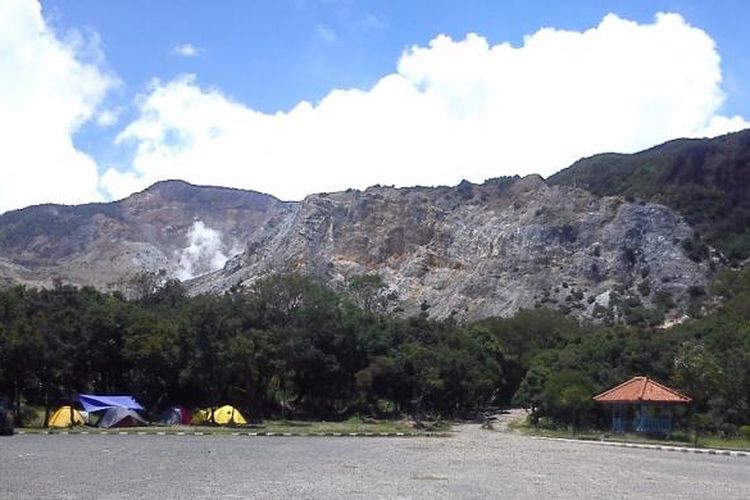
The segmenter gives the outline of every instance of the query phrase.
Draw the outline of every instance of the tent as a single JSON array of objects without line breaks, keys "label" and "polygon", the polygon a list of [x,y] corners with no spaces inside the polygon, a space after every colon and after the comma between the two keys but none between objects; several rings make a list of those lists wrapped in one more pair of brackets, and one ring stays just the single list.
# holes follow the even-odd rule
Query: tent
[{"label": "tent", "polygon": [[198,411],[196,415],[196,420],[200,423],[211,423],[221,425],[244,425],[248,423],[239,410],[230,405],[225,405],[214,409],[209,408]]},{"label": "tent", "polygon": [[143,410],[144,408],[131,396],[115,396],[95,395],[79,394],[78,399],[86,412],[93,412],[115,408],[124,408],[134,410]]},{"label": "tent", "polygon": [[58,428],[70,427],[76,425],[85,425],[85,420],[79,411],[70,407],[67,404],[66,406],[62,406],[52,413],[49,418],[47,424],[48,427],[60,427]]},{"label": "tent", "polygon": [[190,425],[193,416],[189,410],[181,406],[175,406],[170,408],[165,412],[162,415],[159,421],[161,423],[169,425]]},{"label": "tent", "polygon": [[132,409],[118,407],[116,408],[111,408],[105,411],[98,424],[99,427],[109,428],[114,427],[133,427],[143,425],[149,425],[146,421]]}]

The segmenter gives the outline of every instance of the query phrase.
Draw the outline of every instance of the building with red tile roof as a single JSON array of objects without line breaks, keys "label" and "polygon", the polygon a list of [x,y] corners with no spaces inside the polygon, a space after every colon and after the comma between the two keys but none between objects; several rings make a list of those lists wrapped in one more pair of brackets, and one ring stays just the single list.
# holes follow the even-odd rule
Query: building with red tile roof
[{"label": "building with red tile roof", "polygon": [[594,401],[610,408],[612,415],[612,431],[616,433],[631,431],[652,434],[659,434],[670,435],[672,427],[672,408],[676,405],[684,406],[692,402],[691,398],[646,376],[637,376],[619,385],[593,397]]},{"label": "building with red tile roof", "polygon": [[625,382],[596,396],[593,397],[594,401],[603,404],[613,404],[622,403],[637,404],[641,403],[664,404],[689,404],[693,399],[677,391],[659,383],[648,377],[644,376],[636,376]]}]

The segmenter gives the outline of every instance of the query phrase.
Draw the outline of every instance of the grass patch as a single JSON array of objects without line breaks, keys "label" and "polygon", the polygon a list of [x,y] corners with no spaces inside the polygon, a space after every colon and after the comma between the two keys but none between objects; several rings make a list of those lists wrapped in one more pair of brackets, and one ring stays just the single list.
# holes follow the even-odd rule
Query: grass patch
[{"label": "grass patch", "polygon": [[595,440],[608,439],[607,434],[599,430],[577,430],[573,432],[566,430],[536,428],[526,422],[513,426],[514,430],[517,430],[526,435],[535,436],[557,438],[570,438],[586,440]]},{"label": "grass patch", "polygon": [[701,447],[736,450],[750,450],[750,440],[742,438],[727,438],[706,436],[708,437],[699,437],[698,442],[698,446]]},{"label": "grass patch", "polygon": [[22,405],[21,408],[20,414],[16,416],[16,426],[24,425],[23,426],[32,428],[37,427],[42,427],[46,424],[45,417],[45,409],[41,406],[36,406]]},{"label": "grass patch", "polygon": [[513,420],[507,423],[507,429],[513,431],[518,431],[524,433],[530,430],[534,429],[527,418],[522,418],[515,420]]},{"label": "grass patch", "polygon": [[379,433],[416,432],[410,421],[400,420],[366,421],[356,418],[352,418],[345,421],[336,422],[324,421],[302,421],[270,420],[264,421],[260,428],[268,432],[328,433]]},{"label": "grass patch", "polygon": [[750,450],[750,440],[739,437],[735,438],[729,438],[714,436],[700,436],[696,444],[691,435],[679,431],[674,433],[668,438],[661,438],[646,436],[638,434],[614,434],[600,430],[582,430],[572,433],[568,430],[554,430],[535,428],[526,422],[513,423],[510,427],[526,435],[543,437],[588,440],[600,440],[616,442],[645,444],[708,448],[745,451]]},{"label": "grass patch", "polygon": [[[358,418],[352,418],[348,420],[336,422],[318,421],[267,420],[261,423],[235,427],[213,426],[164,426],[156,425],[141,427],[102,429],[97,427],[79,426],[68,429],[50,429],[39,427],[18,429],[30,434],[53,433],[69,432],[79,434],[85,432],[92,434],[106,432],[114,434],[126,431],[130,433],[146,432],[148,434],[157,434],[161,432],[172,434],[179,433],[192,434],[196,433],[215,434],[226,434],[255,432],[260,433],[287,434],[339,434],[344,435],[353,433],[364,434],[398,433],[411,434],[428,434],[414,428],[412,423],[407,420],[392,420],[364,421]],[[432,432],[444,433],[450,431],[450,424],[445,423]]]}]

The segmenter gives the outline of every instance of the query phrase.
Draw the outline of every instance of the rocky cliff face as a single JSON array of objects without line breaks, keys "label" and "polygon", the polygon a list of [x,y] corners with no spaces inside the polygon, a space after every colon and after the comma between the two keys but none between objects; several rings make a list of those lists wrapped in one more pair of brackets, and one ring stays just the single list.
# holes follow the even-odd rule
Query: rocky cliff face
[{"label": "rocky cliff face", "polygon": [[270,273],[298,272],[313,275],[338,288],[345,288],[352,277],[377,273],[386,285],[381,293],[387,308],[413,313],[426,309],[433,317],[455,316],[466,319],[510,315],[519,309],[544,305],[566,309],[578,315],[618,314],[619,304],[652,306],[659,301],[683,310],[706,285],[715,259],[694,262],[686,255],[681,242],[693,238],[693,231],[671,209],[652,203],[630,203],[619,197],[597,197],[581,189],[548,185],[540,176],[491,180],[482,185],[462,184],[453,188],[395,188],[375,187],[361,191],[314,195],[274,215],[249,236],[246,251],[230,260],[223,270],[191,280],[190,287],[195,293],[223,291],[234,285],[248,285]]},{"label": "rocky cliff face", "polygon": [[718,260],[711,255],[697,263],[686,254],[684,242],[694,240],[693,230],[674,212],[661,204],[627,202],[623,197],[600,197],[574,187],[547,184],[540,176],[502,178],[475,185],[465,182],[455,187],[393,189],[385,187],[310,196],[301,202],[283,202],[259,193],[221,188],[198,187],[176,181],[161,182],[120,202],[73,207],[48,205],[29,208],[0,215],[0,280],[46,286],[56,278],[75,284],[115,290],[140,271],[164,271],[165,275],[185,279],[191,293],[220,293],[236,285],[247,286],[269,274],[296,272],[315,276],[337,289],[346,289],[355,277],[377,274],[384,282],[377,301],[386,310],[412,314],[426,309],[432,316],[468,319],[509,315],[520,309],[543,306],[562,308],[580,316],[618,316],[626,309],[654,307],[685,311],[707,283]]},{"label": "rocky cliff face", "polygon": [[228,258],[244,250],[247,236],[251,235],[271,218],[289,210],[290,205],[265,194],[232,189],[194,186],[180,181],[166,181],[118,202],[77,206],[41,205],[6,213],[0,216],[0,281],[46,286],[57,278],[69,283],[107,288],[114,287],[141,271],[155,272],[161,270],[167,275],[187,279],[222,267]]}]

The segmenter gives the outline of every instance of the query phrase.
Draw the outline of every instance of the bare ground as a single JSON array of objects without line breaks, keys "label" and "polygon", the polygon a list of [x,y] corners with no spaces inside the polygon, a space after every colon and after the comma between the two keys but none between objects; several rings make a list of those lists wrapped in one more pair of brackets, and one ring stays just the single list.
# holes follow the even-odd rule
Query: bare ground
[{"label": "bare ground", "polygon": [[[431,498],[621,498],[750,498],[750,459],[604,447],[587,444],[536,440],[513,433],[483,430],[480,424],[463,424],[451,438],[407,438],[194,436],[30,435],[0,438],[0,498]],[[494,428],[501,428],[520,415],[513,413],[501,415]]]}]

